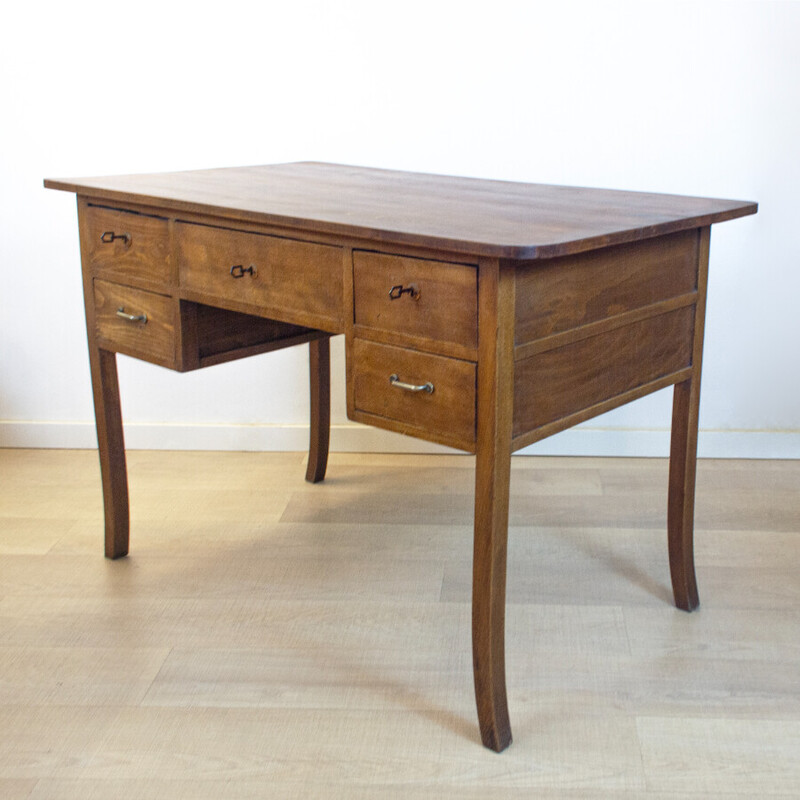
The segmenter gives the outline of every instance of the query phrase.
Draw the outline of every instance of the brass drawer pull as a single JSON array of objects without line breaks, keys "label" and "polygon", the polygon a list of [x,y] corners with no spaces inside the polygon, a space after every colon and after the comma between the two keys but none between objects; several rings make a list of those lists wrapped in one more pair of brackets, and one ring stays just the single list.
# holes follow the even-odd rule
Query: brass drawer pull
[{"label": "brass drawer pull", "polygon": [[116,316],[130,322],[141,322],[142,324],[146,324],[148,320],[146,313],[137,314],[132,314],[125,312],[124,307],[119,307],[116,312]]},{"label": "brass drawer pull", "polygon": [[230,275],[235,279],[243,278],[246,273],[253,277],[257,275],[255,266],[251,264],[246,268],[241,265],[235,265],[230,268]]},{"label": "brass drawer pull", "polygon": [[430,381],[420,385],[411,384],[400,381],[397,374],[393,374],[389,377],[389,381],[392,386],[411,392],[425,392],[429,394],[434,393],[434,386]]},{"label": "brass drawer pull", "polygon": [[118,234],[112,231],[105,231],[100,238],[101,242],[106,243],[112,243],[116,240],[122,240],[127,248],[132,244],[132,236],[128,233]]},{"label": "brass drawer pull", "polygon": [[421,292],[416,284],[409,284],[406,288],[401,285],[396,285],[391,288],[389,294],[390,299],[393,300],[399,299],[404,294],[408,294],[411,299],[415,300],[419,300]]}]

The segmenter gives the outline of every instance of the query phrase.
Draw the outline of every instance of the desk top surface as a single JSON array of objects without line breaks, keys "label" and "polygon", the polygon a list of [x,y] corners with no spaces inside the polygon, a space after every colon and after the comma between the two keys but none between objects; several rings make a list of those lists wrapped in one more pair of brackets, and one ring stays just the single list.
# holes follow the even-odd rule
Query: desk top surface
[{"label": "desk top surface", "polygon": [[135,203],[181,212],[192,212],[273,225],[294,230],[327,233],[364,240],[430,247],[481,256],[521,259],[548,258],[646,238],[757,213],[757,205],[752,202],[442,176],[310,162],[275,165],[105,177],[45,180],[45,186],[107,201]]}]

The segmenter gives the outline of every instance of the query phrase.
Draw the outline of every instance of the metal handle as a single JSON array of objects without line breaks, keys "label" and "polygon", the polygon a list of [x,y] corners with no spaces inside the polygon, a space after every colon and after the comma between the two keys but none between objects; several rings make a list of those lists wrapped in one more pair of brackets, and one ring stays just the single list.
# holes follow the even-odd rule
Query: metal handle
[{"label": "metal handle", "polygon": [[389,294],[390,299],[393,300],[399,299],[404,294],[408,294],[411,299],[419,300],[421,292],[416,284],[411,284],[406,287],[402,285],[396,285],[391,288]]},{"label": "metal handle", "polygon": [[125,312],[124,307],[117,308],[116,314],[117,316],[130,322],[141,322],[142,324],[146,324],[148,319],[146,313],[137,314],[132,314]]},{"label": "metal handle", "polygon": [[126,247],[130,246],[133,237],[128,233],[118,234],[112,231],[104,231],[100,238],[101,242],[106,243],[112,243],[116,240],[123,240]]},{"label": "metal handle", "polygon": [[257,275],[255,266],[251,264],[246,268],[241,264],[239,265],[235,265],[230,268],[230,275],[235,279],[243,278],[246,273],[253,277]]},{"label": "metal handle", "polygon": [[430,381],[420,385],[411,384],[400,381],[397,374],[392,374],[389,378],[390,385],[411,392],[425,392],[429,394],[434,393],[434,386]]}]

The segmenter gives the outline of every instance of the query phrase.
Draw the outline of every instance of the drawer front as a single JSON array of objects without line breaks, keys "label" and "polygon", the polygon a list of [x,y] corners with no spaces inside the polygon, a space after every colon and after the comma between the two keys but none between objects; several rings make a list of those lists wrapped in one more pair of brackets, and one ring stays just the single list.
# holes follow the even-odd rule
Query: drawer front
[{"label": "drawer front", "polygon": [[[354,405],[357,410],[400,423],[394,429],[413,434],[415,431],[434,439],[448,439],[467,444],[475,442],[476,365],[471,362],[409,350],[402,348],[356,339],[353,344]],[[393,375],[401,383],[416,385],[430,384],[434,391],[411,391],[391,381]]]},{"label": "drawer front", "polygon": [[354,300],[356,325],[439,342],[449,342],[468,348],[477,348],[477,269],[472,266],[362,251],[355,251],[354,256]]},{"label": "drawer front", "polygon": [[181,287],[199,296],[193,299],[219,299],[231,301],[237,308],[282,320],[336,332],[342,332],[342,295],[343,271],[342,250],[337,247],[190,223],[176,223]]},{"label": "drawer front", "polygon": [[[175,366],[176,337],[173,300],[167,296],[119,285],[102,280],[94,280],[95,322],[96,335],[100,346],[167,366]],[[147,318],[133,320],[122,315]]]},{"label": "drawer front", "polygon": [[172,260],[168,224],[166,219],[126,211],[90,206],[86,206],[82,250],[89,267],[95,275],[114,280],[138,283],[168,285],[172,280]]}]

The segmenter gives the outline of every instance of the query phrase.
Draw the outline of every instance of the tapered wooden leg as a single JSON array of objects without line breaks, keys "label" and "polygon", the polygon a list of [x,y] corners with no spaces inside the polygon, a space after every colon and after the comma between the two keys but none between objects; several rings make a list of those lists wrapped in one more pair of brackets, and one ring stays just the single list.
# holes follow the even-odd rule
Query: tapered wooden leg
[{"label": "tapered wooden leg", "polygon": [[702,361],[710,242],[710,226],[698,229],[697,293],[692,348],[692,371],[691,378],[674,386],[669,478],[668,517],[668,542],[670,571],[676,607],[692,612],[700,603],[695,573],[693,544],[696,466]]},{"label": "tapered wooden leg", "polygon": [[477,430],[472,611],[473,666],[477,709],[482,742],[486,747],[498,752],[504,750],[512,741],[506,693],[504,630],[509,490],[513,399],[513,276],[504,272],[496,261],[490,260],[479,264],[479,331],[477,401]]},{"label": "tapered wooden leg", "polygon": [[105,519],[105,556],[114,559],[127,555],[129,546],[129,506],[126,461],[115,353],[96,348],[90,343],[90,361],[103,492]]},{"label": "tapered wooden leg", "polygon": [[499,444],[495,447],[486,447],[478,451],[476,463],[476,488],[473,575],[472,624],[474,680],[481,739],[486,747],[498,752],[504,750],[512,741],[506,693],[504,643],[505,599],[510,452]]},{"label": "tapered wooden leg", "polygon": [[325,477],[329,446],[330,424],[330,356],[329,337],[312,340],[309,344],[310,376],[310,442],[306,480],[313,483],[322,481]]},{"label": "tapered wooden leg", "polygon": [[669,477],[668,518],[668,535],[669,561],[674,597],[676,606],[686,611],[692,611],[698,606],[699,600],[694,563],[693,539],[696,463],[699,399],[699,376],[675,385],[674,392]]}]

